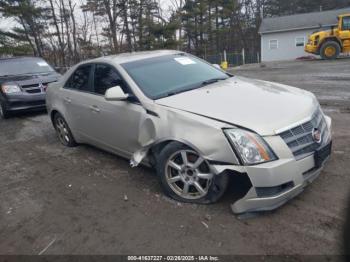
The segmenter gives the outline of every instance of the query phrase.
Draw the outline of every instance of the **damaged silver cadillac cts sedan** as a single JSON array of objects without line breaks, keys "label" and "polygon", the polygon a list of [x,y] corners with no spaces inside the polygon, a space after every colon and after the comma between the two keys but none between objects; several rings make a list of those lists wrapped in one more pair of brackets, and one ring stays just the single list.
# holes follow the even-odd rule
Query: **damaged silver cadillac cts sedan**
[{"label": "damaged silver cadillac cts sedan", "polygon": [[47,93],[47,103],[48,111],[61,143],[70,147],[82,143],[90,144],[108,151],[130,159],[132,167],[143,164],[155,167],[165,193],[178,201],[194,203],[212,203],[219,200],[227,188],[230,176],[244,176],[250,181],[244,197],[232,204],[233,213],[239,214],[250,212],[273,210],[303,191],[304,187],[311,182],[319,175],[331,153],[331,119],[323,113],[317,100],[312,93],[285,85],[233,76],[200,59],[180,51],[154,51],[118,55],[100,58],[81,63],[72,68],[56,83],[50,84]]}]

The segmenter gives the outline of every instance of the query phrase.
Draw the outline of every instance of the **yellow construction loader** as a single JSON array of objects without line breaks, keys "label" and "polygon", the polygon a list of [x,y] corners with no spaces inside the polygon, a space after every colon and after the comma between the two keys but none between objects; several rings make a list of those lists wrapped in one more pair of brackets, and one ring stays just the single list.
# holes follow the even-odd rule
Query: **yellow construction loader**
[{"label": "yellow construction loader", "polygon": [[306,52],[314,54],[319,55],[324,59],[335,59],[342,53],[350,53],[350,14],[345,14],[338,17],[338,24],[336,27],[332,26],[330,30],[325,30],[316,32],[309,36],[308,42],[305,48]]}]

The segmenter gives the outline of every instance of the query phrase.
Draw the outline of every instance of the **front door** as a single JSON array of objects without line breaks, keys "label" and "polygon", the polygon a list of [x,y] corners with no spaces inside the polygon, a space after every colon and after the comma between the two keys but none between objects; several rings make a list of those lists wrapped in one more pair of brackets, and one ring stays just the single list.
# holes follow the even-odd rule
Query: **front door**
[{"label": "front door", "polygon": [[146,113],[144,109],[137,101],[107,101],[104,97],[106,90],[115,86],[120,86],[125,93],[130,93],[130,91],[118,72],[113,66],[105,64],[95,64],[93,71],[93,94],[89,94],[89,97],[85,97],[85,101],[88,105],[89,109],[89,115],[86,119],[89,126],[87,135],[97,144],[107,149],[112,150],[129,157],[133,153],[139,148],[138,138],[139,136],[139,127],[142,115]]}]

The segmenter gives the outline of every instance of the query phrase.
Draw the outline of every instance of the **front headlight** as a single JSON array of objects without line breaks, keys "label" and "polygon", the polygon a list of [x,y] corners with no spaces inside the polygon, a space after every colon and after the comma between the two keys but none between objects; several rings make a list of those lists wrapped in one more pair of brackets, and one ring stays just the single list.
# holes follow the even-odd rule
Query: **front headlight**
[{"label": "front headlight", "polygon": [[14,84],[5,84],[1,86],[2,91],[6,94],[14,93],[18,93],[22,91],[21,90],[19,86]]},{"label": "front headlight", "polygon": [[256,134],[242,129],[226,129],[224,131],[227,137],[243,162],[243,163],[247,165],[251,165],[258,164],[275,160],[277,160],[276,156],[269,146],[266,143],[263,138]]}]

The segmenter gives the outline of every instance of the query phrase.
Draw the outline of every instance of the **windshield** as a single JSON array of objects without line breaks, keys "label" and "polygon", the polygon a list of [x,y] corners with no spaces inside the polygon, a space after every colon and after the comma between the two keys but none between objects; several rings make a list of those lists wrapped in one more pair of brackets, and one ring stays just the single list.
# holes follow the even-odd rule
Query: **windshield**
[{"label": "windshield", "polygon": [[0,76],[15,75],[33,74],[44,73],[54,72],[54,69],[48,64],[43,60],[38,58],[20,58],[18,59],[7,59],[1,60],[0,58]]},{"label": "windshield", "polygon": [[157,99],[168,96],[195,89],[211,83],[229,78],[229,76],[220,70],[197,58],[183,54],[177,54],[158,57],[122,64],[123,67],[144,93],[147,96],[152,99]]}]

